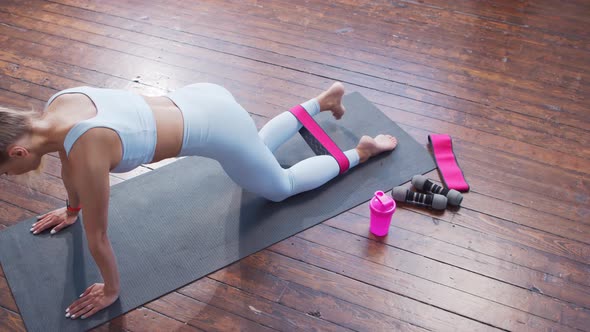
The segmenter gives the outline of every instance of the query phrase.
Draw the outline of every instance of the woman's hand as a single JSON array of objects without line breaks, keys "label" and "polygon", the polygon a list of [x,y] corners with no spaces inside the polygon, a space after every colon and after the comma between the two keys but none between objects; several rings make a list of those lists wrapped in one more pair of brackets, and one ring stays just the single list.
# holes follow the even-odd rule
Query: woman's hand
[{"label": "woman's hand", "polygon": [[97,312],[109,306],[117,300],[118,296],[118,291],[114,290],[112,292],[105,288],[104,284],[100,283],[96,283],[91,286],[81,295],[79,299],[72,303],[66,310],[66,318],[74,319],[79,318],[85,319],[93,315]]},{"label": "woman's hand", "polygon": [[51,234],[55,234],[62,229],[71,225],[75,223],[77,219],[77,214],[73,215],[68,215],[66,206],[47,213],[43,215],[37,217],[37,222],[33,224],[30,230],[35,235],[40,233],[52,227],[55,227],[51,230]]}]

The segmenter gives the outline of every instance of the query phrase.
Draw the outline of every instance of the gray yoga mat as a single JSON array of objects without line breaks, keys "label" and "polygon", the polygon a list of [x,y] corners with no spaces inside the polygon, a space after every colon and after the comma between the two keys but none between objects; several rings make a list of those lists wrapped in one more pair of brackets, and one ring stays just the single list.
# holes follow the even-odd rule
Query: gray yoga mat
[{"label": "gray yoga mat", "polygon": [[[413,175],[426,173],[436,167],[427,151],[360,94],[354,92],[343,99],[348,111],[342,120],[334,121],[329,114],[319,114],[318,121],[342,149],[353,148],[362,134],[390,133],[398,138],[400,144],[395,151],[383,155],[353,169],[318,189],[292,197],[281,203],[272,203],[242,190],[227,177],[216,161],[197,157],[189,157],[111,187],[109,235],[117,257],[121,280],[120,298],[109,308],[86,320],[69,320],[64,317],[64,309],[90,285],[101,280],[98,270],[87,249],[82,227],[79,223],[53,236],[47,233],[35,236],[28,232],[34,220],[26,220],[0,233],[0,261],[26,326],[29,331],[79,331],[92,328],[226,266],[236,261],[352,208],[370,199],[376,190],[389,190],[394,186],[409,181]],[[288,166],[314,154],[298,134],[276,153],[282,165]]]}]

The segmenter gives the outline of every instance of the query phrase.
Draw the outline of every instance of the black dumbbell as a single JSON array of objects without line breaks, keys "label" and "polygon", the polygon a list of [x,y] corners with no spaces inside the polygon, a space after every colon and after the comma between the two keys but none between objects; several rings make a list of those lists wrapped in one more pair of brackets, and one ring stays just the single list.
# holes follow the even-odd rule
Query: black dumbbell
[{"label": "black dumbbell", "polygon": [[405,202],[422,206],[430,207],[437,210],[444,210],[447,205],[447,199],[445,196],[437,194],[425,194],[411,191],[403,187],[393,187],[392,194],[393,198],[397,201]]},{"label": "black dumbbell", "polygon": [[461,204],[463,197],[461,193],[456,190],[452,189],[443,188],[443,187],[433,182],[426,177],[422,175],[415,175],[412,179],[412,184],[416,189],[425,191],[430,193],[444,195],[448,200],[448,204],[455,206],[459,206]]}]

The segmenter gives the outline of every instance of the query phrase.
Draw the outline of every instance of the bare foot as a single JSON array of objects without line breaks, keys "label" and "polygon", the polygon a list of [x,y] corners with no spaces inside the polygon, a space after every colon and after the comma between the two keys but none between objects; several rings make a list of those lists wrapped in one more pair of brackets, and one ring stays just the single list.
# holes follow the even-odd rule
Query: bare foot
[{"label": "bare foot", "polygon": [[336,82],[327,90],[322,93],[318,96],[316,98],[320,106],[320,111],[331,111],[334,117],[338,120],[343,116],[345,112],[345,108],[342,104],[342,99],[344,92],[344,87],[341,82]]},{"label": "bare foot", "polygon": [[367,136],[362,136],[356,148],[360,158],[360,163],[367,161],[371,157],[375,156],[383,152],[393,150],[397,146],[398,142],[396,138],[390,135],[379,135],[374,138]]}]

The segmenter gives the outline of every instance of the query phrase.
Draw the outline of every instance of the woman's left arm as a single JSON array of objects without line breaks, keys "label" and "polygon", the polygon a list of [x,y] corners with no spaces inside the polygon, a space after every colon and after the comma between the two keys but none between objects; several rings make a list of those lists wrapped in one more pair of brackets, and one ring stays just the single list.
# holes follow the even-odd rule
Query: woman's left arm
[{"label": "woman's left arm", "polygon": [[109,152],[100,150],[108,148],[99,146],[95,143],[100,141],[99,137],[92,137],[101,133],[94,133],[90,130],[78,140],[71,151],[69,158],[71,166],[73,183],[78,193],[83,209],[83,223],[89,249],[100,271],[104,283],[96,283],[91,286],[71,305],[66,310],[66,317],[76,318],[80,317],[84,319],[92,315],[115,302],[119,295],[120,285],[119,275],[115,256],[109,240],[107,231],[108,221],[109,194],[110,188],[109,180],[110,162],[108,156]]}]

